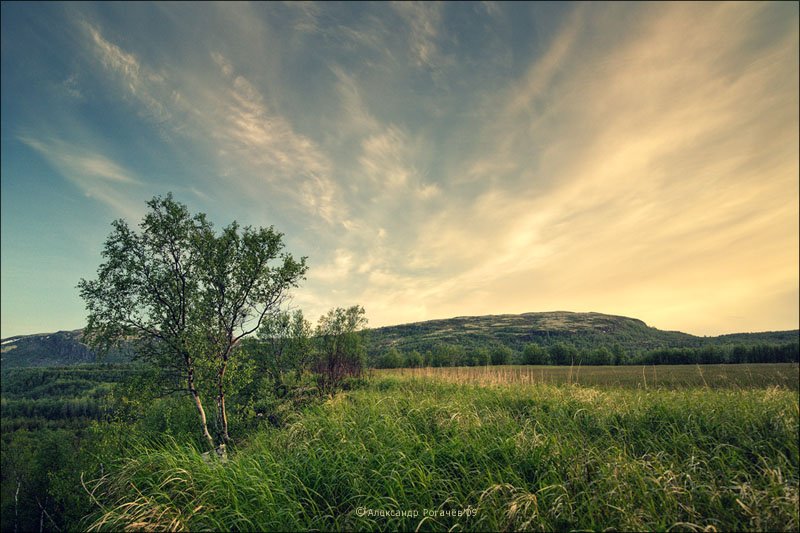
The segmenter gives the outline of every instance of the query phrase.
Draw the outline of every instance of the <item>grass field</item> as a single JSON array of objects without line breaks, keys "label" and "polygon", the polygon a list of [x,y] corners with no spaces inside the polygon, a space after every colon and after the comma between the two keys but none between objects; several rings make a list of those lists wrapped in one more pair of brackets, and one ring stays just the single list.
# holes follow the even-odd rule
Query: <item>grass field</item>
[{"label": "grass field", "polygon": [[777,363],[773,364],[705,365],[595,366],[508,366],[425,368],[410,368],[379,370],[375,371],[377,376],[399,376],[415,378],[430,378],[442,381],[464,384],[495,385],[569,384],[587,387],[615,387],[645,389],[701,387],[746,389],[773,386],[797,390],[800,383],[800,369],[796,363]]},{"label": "grass field", "polygon": [[[796,364],[771,368],[736,368],[731,371],[740,376],[759,376],[763,387],[731,387],[728,372],[705,369],[701,387],[677,387],[698,369],[657,367],[659,385],[636,385],[635,368],[620,369],[635,374],[612,376],[613,368],[598,369],[593,378],[628,387],[536,383],[543,369],[451,369],[379,372],[362,389],[341,393],[297,415],[285,428],[262,430],[222,463],[204,461],[199,452],[184,445],[141,446],[92,487],[103,507],[90,524],[93,530],[146,529],[209,530],[575,530],[797,530],[799,462],[797,386],[787,387],[783,380],[797,371]],[[593,373],[584,368],[575,380],[583,384]]]}]

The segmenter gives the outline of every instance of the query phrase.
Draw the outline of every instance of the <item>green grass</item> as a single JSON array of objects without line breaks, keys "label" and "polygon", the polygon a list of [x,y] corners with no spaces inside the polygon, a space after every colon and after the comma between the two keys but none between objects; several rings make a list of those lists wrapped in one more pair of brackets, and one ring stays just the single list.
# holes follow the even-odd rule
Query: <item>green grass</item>
[{"label": "green grass", "polygon": [[396,376],[431,379],[463,384],[498,385],[528,385],[540,383],[554,385],[568,384],[592,387],[615,387],[645,389],[701,387],[743,389],[761,388],[771,386],[778,386],[792,390],[800,389],[800,370],[797,363],[758,364],[664,365],[598,366],[502,366],[388,369],[375,371],[377,376]]},{"label": "green grass", "polygon": [[148,529],[193,530],[569,530],[573,529],[662,530],[798,530],[798,427],[800,414],[796,392],[779,387],[753,389],[723,388],[655,389],[512,383],[488,387],[427,379],[379,375],[364,389],[342,393],[299,414],[286,428],[260,430],[224,463],[205,461],[196,449],[175,443],[154,446],[140,445],[102,479],[89,485],[102,508],[89,524],[93,530]]}]

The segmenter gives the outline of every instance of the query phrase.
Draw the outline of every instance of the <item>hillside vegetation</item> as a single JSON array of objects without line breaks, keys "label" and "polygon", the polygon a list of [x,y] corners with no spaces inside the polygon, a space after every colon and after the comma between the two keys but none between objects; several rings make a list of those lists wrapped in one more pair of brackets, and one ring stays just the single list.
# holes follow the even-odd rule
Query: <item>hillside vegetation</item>
[{"label": "hillside vegetation", "polygon": [[744,333],[714,337],[700,337],[676,331],[665,331],[654,328],[637,319],[598,313],[578,313],[561,311],[502,315],[471,316],[421,322],[380,328],[370,330],[371,350],[378,353],[394,346],[402,351],[431,349],[440,344],[455,344],[469,349],[501,344],[519,352],[527,343],[535,343],[546,346],[565,341],[582,348],[619,344],[626,352],[631,353],[659,348],[700,347],[710,344],[738,344],[777,343],[796,341],[798,337],[798,330],[778,332]]},{"label": "hillside vegetation", "polygon": [[[41,367],[62,366],[97,363],[98,359],[97,353],[83,342],[82,329],[68,331],[61,331],[53,333],[28,335],[11,337],[2,340],[0,346],[2,366],[3,370],[19,367]],[[123,350],[113,350],[102,359],[105,362],[130,362],[131,356]]]},{"label": "hillside vegetation", "polygon": [[[697,348],[707,346],[774,344],[798,343],[799,330],[755,333],[742,333],[710,337],[700,337],[676,331],[663,331],[646,325],[643,321],[632,318],[595,313],[545,312],[514,315],[490,315],[433,320],[366,330],[369,338],[368,350],[373,360],[391,348],[395,348],[403,352],[432,350],[441,345],[455,345],[467,350],[503,346],[520,353],[527,344],[534,343],[546,347],[562,342],[568,342],[576,347],[589,349],[601,346],[617,346],[629,355],[662,348]],[[82,342],[81,329],[47,334],[12,337],[2,340],[2,365],[4,369],[22,366],[56,366],[98,362],[97,354]],[[106,363],[129,360],[130,356],[119,350],[102,358]]]}]

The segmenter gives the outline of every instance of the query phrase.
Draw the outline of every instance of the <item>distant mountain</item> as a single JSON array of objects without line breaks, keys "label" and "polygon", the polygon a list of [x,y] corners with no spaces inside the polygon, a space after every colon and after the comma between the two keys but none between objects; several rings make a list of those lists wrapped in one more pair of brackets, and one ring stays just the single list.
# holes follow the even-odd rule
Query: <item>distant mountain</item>
[{"label": "distant mountain", "polygon": [[[455,344],[468,348],[485,347],[501,344],[520,352],[527,343],[536,343],[547,346],[560,341],[570,342],[578,347],[614,346],[618,344],[628,353],[667,347],[699,347],[711,344],[738,344],[749,345],[762,343],[773,344],[796,342],[800,334],[799,330],[757,333],[742,333],[712,337],[700,337],[676,331],[665,331],[650,327],[639,319],[596,313],[577,313],[560,311],[504,315],[493,315],[452,318],[377,328],[368,331],[370,354],[374,356],[394,347],[404,351],[418,350],[423,352],[439,344]],[[98,362],[98,356],[82,342],[82,329],[45,334],[10,337],[1,341],[3,369],[25,366],[59,366]],[[108,362],[126,361],[124,354],[113,353],[101,360]]]},{"label": "distant mountain", "polygon": [[[64,366],[69,365],[98,362],[97,354],[82,342],[82,330],[78,330],[10,337],[0,341],[0,349],[2,353],[0,357],[1,364],[3,369],[18,367]],[[119,353],[111,353],[102,361],[111,362],[120,362],[128,359]]]},{"label": "distant mountain", "polygon": [[395,347],[402,351],[417,350],[421,352],[443,343],[459,345],[469,348],[501,344],[518,351],[530,342],[546,346],[560,341],[569,342],[578,347],[612,346],[618,344],[628,353],[667,347],[699,347],[710,344],[745,344],[797,342],[799,330],[758,333],[741,333],[716,337],[700,337],[676,331],[665,331],[650,327],[642,321],[633,318],[595,313],[579,313],[558,311],[529,313],[514,315],[495,315],[460,317],[378,328],[370,330],[370,353],[381,353],[391,347]]}]

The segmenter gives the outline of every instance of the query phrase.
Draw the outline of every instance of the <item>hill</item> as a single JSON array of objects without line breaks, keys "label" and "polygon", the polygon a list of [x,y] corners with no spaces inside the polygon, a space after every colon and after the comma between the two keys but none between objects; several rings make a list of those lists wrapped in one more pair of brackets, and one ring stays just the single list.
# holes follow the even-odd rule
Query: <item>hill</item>
[{"label": "hill", "polygon": [[[64,366],[99,362],[97,354],[82,342],[82,329],[68,331],[60,331],[53,333],[26,335],[6,338],[0,341],[0,350],[2,354],[0,358],[3,370],[18,367],[37,367]],[[129,357],[117,352],[104,357],[102,362],[121,362],[128,361]]]},{"label": "hill", "polygon": [[[492,315],[450,318],[377,328],[368,331],[370,355],[374,356],[394,347],[405,352],[415,350],[422,352],[441,344],[460,345],[467,349],[503,345],[519,352],[528,342],[547,346],[562,341],[571,343],[580,348],[617,345],[630,354],[653,349],[699,347],[710,345],[746,345],[797,342],[799,330],[758,333],[741,333],[711,337],[700,337],[676,331],[665,331],[650,327],[642,321],[634,318],[596,313],[578,313],[559,311],[530,313],[515,315]],[[82,329],[52,333],[20,336],[2,339],[2,368],[60,366],[100,362],[96,354],[82,342]],[[119,362],[129,360],[123,353],[112,353],[101,362]]]},{"label": "hill", "polygon": [[649,326],[642,321],[634,318],[596,313],[579,313],[558,311],[529,313],[514,315],[495,315],[460,317],[378,328],[370,330],[370,353],[380,353],[392,347],[404,351],[417,350],[421,352],[440,344],[452,344],[472,348],[502,344],[518,351],[530,342],[546,346],[559,342],[569,342],[580,348],[592,348],[619,344],[626,352],[631,353],[661,348],[683,348],[733,344],[746,345],[797,342],[799,330],[758,333],[740,333],[715,337],[700,337],[677,331],[664,331]]}]

